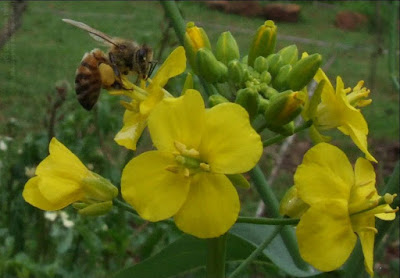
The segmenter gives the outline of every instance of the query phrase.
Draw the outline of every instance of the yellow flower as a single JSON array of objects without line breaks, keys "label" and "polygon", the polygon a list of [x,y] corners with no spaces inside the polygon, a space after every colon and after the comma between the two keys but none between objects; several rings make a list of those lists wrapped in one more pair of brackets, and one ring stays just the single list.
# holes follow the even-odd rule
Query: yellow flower
[{"label": "yellow flower", "polygon": [[260,136],[254,131],[250,124],[248,114],[241,106],[231,103],[223,103],[206,110],[200,93],[194,90],[187,90],[182,97],[164,99],[153,111],[149,118],[149,130],[154,144],[158,150],[146,152],[132,159],[123,170],[121,182],[122,197],[135,208],[141,217],[150,221],[158,221],[173,217],[178,228],[187,233],[200,238],[206,238],[217,237],[225,233],[236,221],[240,208],[239,198],[235,188],[225,174],[238,174],[249,170],[255,166],[262,153],[262,144]]},{"label": "yellow flower", "polygon": [[165,86],[169,79],[184,72],[186,65],[186,61],[185,52],[183,47],[178,47],[173,51],[159,69],[147,87],[144,81],[141,84],[141,89],[135,86],[123,77],[124,87],[132,90],[131,94],[127,90],[110,91],[111,94],[122,94],[127,95],[132,98],[132,102],[124,105],[127,109],[125,112],[123,120],[123,127],[116,135],[114,139],[118,144],[129,149],[135,150],[137,142],[147,124],[147,119],[153,108],[166,96],[164,95],[171,96],[161,87]]},{"label": "yellow flower", "polygon": [[371,103],[371,99],[365,100],[364,98],[368,97],[370,91],[363,87],[363,81],[360,81],[352,90],[349,88],[345,89],[342,79],[338,75],[336,82],[336,91],[325,74],[320,68],[314,78],[318,82],[325,81],[321,95],[321,101],[315,110],[315,114],[310,116],[313,121],[313,125],[311,129],[314,138],[320,138],[320,141],[325,141],[324,137],[318,132],[330,129],[337,128],[346,135],[349,135],[358,148],[365,154],[367,159],[374,162],[377,162],[375,158],[369,153],[367,143],[368,127],[367,123],[358,107],[362,107]]},{"label": "yellow flower", "polygon": [[48,211],[59,210],[73,203],[80,202],[80,213],[94,215],[101,208],[104,212],[112,208],[112,199],[117,196],[118,190],[107,180],[87,169],[77,157],[54,137],[49,144],[49,156],[44,159],[38,166],[35,172],[36,176],[32,177],[25,185],[23,192],[23,196],[25,201],[38,208]]},{"label": "yellow flower", "polygon": [[347,259],[351,253],[357,241],[356,233],[360,239],[364,256],[366,270],[373,276],[373,255],[374,239],[377,232],[375,225],[375,217],[386,220],[393,220],[398,209],[394,210],[389,206],[396,195],[386,194],[383,198],[378,195],[375,186],[375,172],[370,162],[362,157],[357,160],[354,171],[349,161],[344,153],[336,147],[326,143],[320,143],[313,147],[305,154],[302,164],[297,168],[294,179],[298,197],[311,207],[302,215],[296,230],[299,245],[300,253],[304,260],[308,262],[321,271],[331,271],[340,267]]}]

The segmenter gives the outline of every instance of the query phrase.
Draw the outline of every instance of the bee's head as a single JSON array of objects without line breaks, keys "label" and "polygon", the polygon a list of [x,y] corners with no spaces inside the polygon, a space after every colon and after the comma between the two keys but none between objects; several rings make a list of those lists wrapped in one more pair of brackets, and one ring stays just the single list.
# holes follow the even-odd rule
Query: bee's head
[{"label": "bee's head", "polygon": [[155,67],[156,63],[153,59],[153,52],[151,48],[144,44],[140,48],[136,53],[136,55],[135,59],[138,65],[139,69],[139,76],[145,80],[150,76]]}]

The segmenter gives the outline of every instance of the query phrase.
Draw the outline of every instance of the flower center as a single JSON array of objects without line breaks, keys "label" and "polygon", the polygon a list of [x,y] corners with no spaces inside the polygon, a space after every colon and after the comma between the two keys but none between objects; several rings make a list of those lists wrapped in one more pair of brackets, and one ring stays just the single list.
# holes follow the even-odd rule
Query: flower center
[{"label": "flower center", "polygon": [[177,151],[175,154],[175,160],[177,163],[177,165],[169,166],[166,169],[170,171],[176,173],[181,173],[187,177],[191,176],[197,173],[206,171],[206,172],[210,171],[210,166],[205,162],[200,159],[200,155],[198,151],[192,148],[188,149],[186,145],[177,141],[174,142]]}]

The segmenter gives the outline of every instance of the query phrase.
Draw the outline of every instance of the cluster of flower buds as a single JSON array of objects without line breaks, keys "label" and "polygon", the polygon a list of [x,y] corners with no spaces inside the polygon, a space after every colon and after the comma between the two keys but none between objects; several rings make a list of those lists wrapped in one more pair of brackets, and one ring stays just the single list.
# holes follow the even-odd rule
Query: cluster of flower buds
[{"label": "cluster of flower buds", "polygon": [[240,58],[239,48],[237,42],[230,32],[225,32],[221,34],[217,42],[215,51],[213,52],[207,35],[203,29],[196,26],[191,22],[187,24],[185,43],[188,58],[195,73],[206,81],[212,84],[225,83],[230,84],[225,88],[234,88],[230,95],[221,91],[217,94],[210,97],[209,102],[211,106],[224,102],[233,101],[244,107],[248,111],[251,121],[261,114],[265,119],[265,126],[272,131],[287,135],[292,134],[294,130],[293,120],[300,114],[307,97],[302,89],[310,82],[321,65],[322,59],[321,54],[304,55],[300,59],[296,45],[290,45],[277,52],[275,51],[277,28],[273,21],[267,20],[256,32],[251,43],[248,55]]}]

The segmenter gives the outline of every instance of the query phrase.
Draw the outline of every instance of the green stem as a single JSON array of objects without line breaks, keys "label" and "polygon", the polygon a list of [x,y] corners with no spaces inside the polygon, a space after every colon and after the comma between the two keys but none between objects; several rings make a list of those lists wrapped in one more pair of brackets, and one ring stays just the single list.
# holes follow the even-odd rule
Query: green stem
[{"label": "green stem", "polygon": [[294,133],[290,135],[278,135],[274,137],[268,139],[264,141],[263,142],[263,146],[266,147],[274,144],[277,143],[290,136],[308,128],[312,125],[312,121],[310,120],[306,122],[305,122],[301,125],[297,127],[294,129]]},{"label": "green stem", "polygon": [[207,239],[207,261],[206,266],[207,278],[225,278],[225,263],[226,247],[227,233],[217,238],[213,238]]},{"label": "green stem", "polygon": [[169,18],[181,45],[184,45],[184,38],[186,25],[184,19],[183,19],[179,10],[175,2],[176,1],[170,1],[160,0],[160,3],[163,7],[166,14],[167,18]]},{"label": "green stem", "polygon": [[252,224],[271,225],[296,225],[301,220],[299,219],[279,218],[262,218],[256,217],[258,218],[250,217],[239,217],[236,222],[237,223],[248,223]]},{"label": "green stem", "polygon": [[[254,185],[265,205],[270,216],[278,218],[280,217],[279,210],[279,202],[271,188],[268,184],[262,171],[258,165],[250,171],[250,175]],[[289,227],[285,226],[280,233],[283,240],[295,264],[301,269],[307,269],[308,265],[304,262],[300,256],[296,239],[293,229]]]},{"label": "green stem", "polygon": [[249,257],[248,257],[232,272],[228,278],[233,278],[238,276],[254,259],[256,259],[258,255],[262,253],[262,252],[272,241],[275,237],[281,230],[284,226],[280,226],[276,227],[273,233],[268,237],[251,253]]}]

